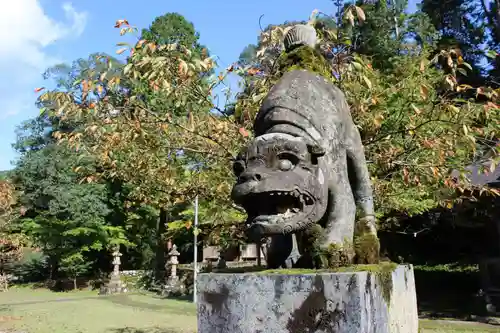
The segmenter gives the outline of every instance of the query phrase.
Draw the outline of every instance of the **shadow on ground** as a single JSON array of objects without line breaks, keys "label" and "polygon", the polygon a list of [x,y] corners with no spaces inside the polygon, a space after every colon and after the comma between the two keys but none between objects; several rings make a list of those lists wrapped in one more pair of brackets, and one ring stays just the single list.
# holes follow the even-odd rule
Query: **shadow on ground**
[{"label": "shadow on ground", "polygon": [[421,318],[437,319],[444,318],[450,318],[468,321],[473,321],[487,323],[492,323],[491,319],[486,311],[486,305],[483,297],[478,296],[478,291],[481,287],[480,282],[480,276],[478,272],[468,271],[464,272],[448,271],[430,271],[415,269],[415,275],[419,312]]},{"label": "shadow on ground", "polygon": [[180,301],[174,306],[170,303],[161,304],[157,304],[145,302],[140,301],[129,298],[127,294],[119,294],[102,298],[103,301],[109,301],[115,304],[129,307],[160,311],[168,310],[169,313],[185,315],[186,314],[196,314],[196,310],[190,302],[184,302]]},{"label": "shadow on ground", "polygon": [[195,331],[189,331],[181,330],[169,329],[153,327],[154,328],[140,328],[124,327],[126,328],[121,328],[109,330],[107,333],[195,333]]}]

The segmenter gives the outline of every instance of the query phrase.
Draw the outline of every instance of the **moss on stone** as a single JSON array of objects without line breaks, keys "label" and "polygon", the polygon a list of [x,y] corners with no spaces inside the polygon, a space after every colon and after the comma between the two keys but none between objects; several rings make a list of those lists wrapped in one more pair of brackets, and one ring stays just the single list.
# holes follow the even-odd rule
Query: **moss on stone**
[{"label": "moss on stone", "polygon": [[353,264],[354,252],[352,242],[346,239],[343,243],[339,244],[332,243],[325,246],[326,240],[326,236],[323,228],[319,224],[315,224],[303,233],[303,252],[308,254],[312,258],[313,266],[317,269],[334,269],[343,266],[347,266]]},{"label": "moss on stone", "polygon": [[252,273],[260,275],[272,274],[283,275],[302,275],[328,273],[347,273],[368,272],[367,281],[367,288],[371,288],[371,275],[374,275],[382,291],[382,296],[387,304],[390,303],[393,287],[392,272],[398,267],[398,263],[388,262],[381,262],[377,264],[360,264],[344,266],[334,268],[318,269],[273,269],[269,270],[262,267],[251,267],[229,268],[222,270],[217,270],[217,273],[239,274]]},{"label": "moss on stone", "polygon": [[330,243],[326,248],[320,250],[319,257],[320,264],[322,265],[316,268],[329,269],[335,269],[351,265],[353,262],[352,260],[354,256],[353,248],[352,243],[346,240],[341,244]]},{"label": "moss on stone", "polygon": [[387,305],[389,306],[391,298],[393,287],[393,283],[392,274],[396,268],[398,264],[392,263],[381,264],[376,265],[380,268],[375,274],[376,278],[377,278],[378,282],[382,289],[382,295]]},{"label": "moss on stone", "polygon": [[382,275],[388,273],[392,274],[393,271],[397,268],[398,264],[391,262],[383,262],[376,264],[357,264],[334,268],[320,269],[304,269],[300,268],[284,269],[267,269],[263,267],[258,267],[254,266],[246,267],[229,268],[217,270],[214,273],[245,273],[268,274],[278,274],[291,275],[306,274],[329,273],[344,273],[367,272]]},{"label": "moss on stone", "polygon": [[288,71],[297,70],[307,70],[319,74],[329,79],[333,78],[331,71],[332,69],[328,62],[319,51],[309,46],[303,45],[305,46],[300,46],[288,52],[283,52],[277,60],[277,71],[281,77],[281,75]]},{"label": "moss on stone", "polygon": [[355,237],[354,242],[355,261],[359,264],[377,264],[380,260],[380,242],[377,235],[371,234],[366,234]]}]

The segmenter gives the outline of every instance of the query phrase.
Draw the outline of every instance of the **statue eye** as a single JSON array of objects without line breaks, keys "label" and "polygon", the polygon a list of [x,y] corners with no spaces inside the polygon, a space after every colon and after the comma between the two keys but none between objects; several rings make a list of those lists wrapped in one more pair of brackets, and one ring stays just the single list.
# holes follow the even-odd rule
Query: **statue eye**
[{"label": "statue eye", "polygon": [[238,161],[237,161],[233,163],[233,170],[234,174],[238,177],[245,169],[245,167],[242,162]]},{"label": "statue eye", "polygon": [[278,157],[279,163],[278,161],[278,166],[280,170],[287,171],[291,169],[296,165],[299,164],[300,160],[295,154],[287,153],[288,152],[284,152],[279,154],[278,153]]},{"label": "statue eye", "polygon": [[286,159],[283,159],[279,161],[279,169],[283,171],[287,171],[291,169],[292,169],[293,165],[291,161]]}]

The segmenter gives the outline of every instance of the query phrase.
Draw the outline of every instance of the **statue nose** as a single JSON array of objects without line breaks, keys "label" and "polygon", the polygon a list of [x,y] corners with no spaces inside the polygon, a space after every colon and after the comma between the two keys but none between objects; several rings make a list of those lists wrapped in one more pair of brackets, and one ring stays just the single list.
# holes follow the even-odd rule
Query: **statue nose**
[{"label": "statue nose", "polygon": [[239,179],[241,183],[249,181],[259,181],[263,178],[262,177],[259,173],[255,172],[245,172],[240,175]]}]

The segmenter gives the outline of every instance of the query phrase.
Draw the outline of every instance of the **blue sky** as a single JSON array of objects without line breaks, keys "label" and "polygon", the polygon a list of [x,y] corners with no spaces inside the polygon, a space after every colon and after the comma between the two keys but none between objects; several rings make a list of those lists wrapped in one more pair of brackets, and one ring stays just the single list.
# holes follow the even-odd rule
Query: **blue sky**
[{"label": "blue sky", "polygon": [[[195,27],[201,34],[201,42],[210,49],[211,54],[219,56],[219,65],[225,67],[237,59],[242,49],[247,45],[255,42],[259,31],[258,19],[261,14],[265,15],[261,24],[281,23],[286,20],[306,19],[315,8],[327,13],[334,11],[333,3],[329,0],[266,0],[239,1],[231,0],[185,0],[181,1],[151,0],[132,1],[128,0],[92,0],[69,2],[62,0],[1,0],[0,13],[0,171],[12,168],[11,162],[16,156],[10,145],[15,141],[15,127],[23,121],[38,115],[34,104],[36,97],[35,88],[47,85],[43,80],[41,74],[48,66],[63,62],[68,62],[95,52],[106,52],[113,54],[116,49],[116,43],[121,41],[118,31],[113,27],[116,20],[126,18],[132,25],[142,28],[146,27],[158,16],[168,12],[178,12],[194,23]],[[410,9],[415,7],[413,0]]]}]

